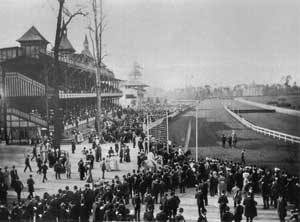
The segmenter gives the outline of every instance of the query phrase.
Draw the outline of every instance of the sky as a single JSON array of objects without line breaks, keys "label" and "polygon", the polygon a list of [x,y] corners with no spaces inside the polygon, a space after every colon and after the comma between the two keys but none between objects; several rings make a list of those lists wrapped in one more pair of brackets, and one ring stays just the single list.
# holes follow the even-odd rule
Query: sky
[{"label": "sky", "polygon": [[[135,61],[143,68],[143,80],[150,85],[168,89],[189,86],[198,86],[208,84],[215,86],[228,86],[241,83],[259,83],[268,84],[280,82],[282,75],[292,75],[294,80],[300,85],[300,0],[295,0],[102,0],[106,17],[107,28],[103,36],[104,44],[104,50],[107,55],[104,62],[115,74],[117,78],[126,79],[131,70]],[[16,40],[33,25],[53,44],[55,33],[57,0],[0,0],[0,48],[18,45]],[[75,17],[68,29],[68,38],[79,53],[83,49],[82,43],[91,17]],[[89,11],[88,5],[90,0],[66,0],[68,8],[73,11],[77,8],[78,4],[88,6],[84,10]]]}]

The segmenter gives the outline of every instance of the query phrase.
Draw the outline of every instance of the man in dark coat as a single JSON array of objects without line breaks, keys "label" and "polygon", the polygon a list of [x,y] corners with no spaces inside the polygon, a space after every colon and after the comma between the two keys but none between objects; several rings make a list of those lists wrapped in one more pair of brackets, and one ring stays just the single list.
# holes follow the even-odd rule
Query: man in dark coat
[{"label": "man in dark coat", "polygon": [[37,145],[35,145],[33,146],[32,155],[33,153],[31,160],[31,161],[35,158],[37,158]]},{"label": "man in dark coat", "polygon": [[179,207],[180,201],[179,197],[175,195],[175,192],[171,192],[171,197],[168,201],[168,205],[170,209],[171,213],[170,211],[170,218],[174,218],[176,216],[178,207]]},{"label": "man in dark coat", "polygon": [[76,149],[76,144],[74,140],[73,139],[71,144],[72,154],[74,154]]},{"label": "man in dark coat", "polygon": [[25,159],[25,166],[24,171],[25,173],[28,167],[31,173],[32,171],[32,169],[30,163],[30,157],[28,154],[27,157]]},{"label": "man in dark coat", "polygon": [[8,210],[5,206],[0,204],[0,221],[9,221],[9,216],[10,214]]},{"label": "man in dark coat", "polygon": [[105,179],[105,175],[106,167],[105,158],[102,158],[104,159],[100,162],[100,166],[102,173],[102,179]]},{"label": "man in dark coat", "polygon": [[46,160],[42,166],[41,165],[41,169],[43,176],[42,181],[43,183],[48,180],[47,178],[47,174],[48,166],[46,164]]},{"label": "man in dark coat", "polygon": [[249,221],[252,222],[254,217],[258,216],[257,215],[257,211],[256,207],[257,203],[254,199],[254,198],[253,194],[248,194],[248,195],[243,202],[244,207],[245,205],[245,210],[244,214],[246,218],[246,221],[249,222]]},{"label": "man in dark coat", "polygon": [[29,198],[33,198],[34,186],[35,183],[32,177],[32,175],[30,175],[28,180],[27,181],[29,196]]},{"label": "man in dark coat", "polygon": [[102,158],[102,153],[101,148],[98,144],[98,146],[96,146],[95,154],[95,158],[96,162],[99,162]]},{"label": "man in dark coat", "polygon": [[269,209],[269,200],[271,192],[271,187],[267,180],[263,180],[262,183],[261,187],[262,193],[263,203],[264,205],[264,209]]},{"label": "man in dark coat", "polygon": [[1,202],[3,203],[7,203],[7,192],[8,188],[6,184],[2,181],[1,183],[0,181],[0,204]]},{"label": "man in dark coat", "polygon": [[153,210],[146,208],[146,210],[143,216],[143,220],[146,222],[153,222],[154,221]]},{"label": "man in dark coat", "polygon": [[157,222],[166,222],[168,220],[168,216],[166,212],[164,211],[162,206],[161,205],[159,209],[161,210],[156,214],[156,218],[155,218]]},{"label": "man in dark coat", "polygon": [[225,212],[226,207],[228,203],[228,199],[226,195],[225,194],[225,190],[223,190],[221,194],[221,195],[218,200],[220,213],[220,217],[222,220],[223,215]]},{"label": "man in dark coat", "polygon": [[179,208],[179,213],[175,216],[174,221],[175,222],[185,222],[184,216],[182,215],[184,210],[182,209],[184,208]]},{"label": "man in dark coat", "polygon": [[204,195],[202,189],[201,189],[197,190],[197,191],[195,195],[196,201],[197,199],[198,212],[199,216],[200,216],[203,209],[205,209],[204,202]]},{"label": "man in dark coat", "polygon": [[11,187],[14,188],[15,182],[19,177],[18,176],[17,170],[16,170],[14,165],[13,164],[12,169],[10,172],[11,180]]},{"label": "man in dark coat", "polygon": [[285,222],[285,218],[287,215],[287,211],[286,206],[287,208],[287,203],[285,199],[284,199],[282,195],[279,195],[277,206],[277,211],[280,222]]},{"label": "man in dark coat", "polygon": [[222,145],[225,149],[226,142],[226,138],[224,134],[222,134],[222,139],[221,139],[222,141]]},{"label": "man in dark coat", "polygon": [[41,174],[41,169],[43,161],[42,160],[40,155],[39,153],[36,159],[38,169],[37,173],[40,174]]},{"label": "man in dark coat", "polygon": [[140,138],[138,142],[138,147],[140,152],[144,151],[143,142],[142,138]]},{"label": "man in dark coat", "polygon": [[54,163],[55,178],[57,179],[61,179],[61,177],[60,176],[62,167],[60,161],[56,161],[55,165]]},{"label": "man in dark coat", "polygon": [[18,203],[19,202],[21,201],[21,193],[24,187],[23,183],[17,178],[15,182],[14,189],[17,194]]},{"label": "man in dark coat", "polygon": [[159,180],[157,179],[153,181],[151,186],[152,196],[154,197],[156,205],[158,202],[158,195],[160,191],[160,189]]},{"label": "man in dark coat", "polygon": [[139,195],[140,194],[135,194],[135,195],[132,200],[132,203],[134,207],[135,217],[136,221],[140,221],[140,215],[141,203],[141,199]]},{"label": "man in dark coat", "polygon": [[242,216],[244,211],[244,207],[239,203],[241,203],[240,199],[237,203],[237,206],[235,207],[234,216],[234,221],[237,222],[238,222],[242,221]]},{"label": "man in dark coat", "polygon": [[227,205],[225,208],[225,211],[223,215],[222,216],[221,221],[224,222],[232,222],[234,218],[233,214],[230,212],[230,209]]},{"label": "man in dark coat", "polygon": [[84,180],[86,170],[84,164],[83,160],[81,158],[80,161],[78,163],[78,169],[80,176],[80,180]]},{"label": "man in dark coat", "polygon": [[84,203],[88,209],[89,213],[91,211],[93,202],[94,202],[95,197],[94,192],[91,188],[90,190],[90,185],[88,184],[84,185],[86,186],[86,188],[84,192]]}]

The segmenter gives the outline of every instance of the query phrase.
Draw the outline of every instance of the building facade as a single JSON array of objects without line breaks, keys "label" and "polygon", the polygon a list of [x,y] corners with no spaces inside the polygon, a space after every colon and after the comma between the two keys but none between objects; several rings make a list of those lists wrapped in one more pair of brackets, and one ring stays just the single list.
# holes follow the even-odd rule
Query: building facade
[{"label": "building facade", "polygon": [[145,88],[149,86],[141,81],[143,80],[141,80],[142,75],[140,66],[136,63],[134,63],[133,71],[129,74],[128,79],[127,81],[123,81],[121,84],[121,89],[123,93],[123,95],[121,99],[120,100],[120,104],[124,107],[129,107],[137,109],[141,109],[142,104],[144,97],[145,92]]}]

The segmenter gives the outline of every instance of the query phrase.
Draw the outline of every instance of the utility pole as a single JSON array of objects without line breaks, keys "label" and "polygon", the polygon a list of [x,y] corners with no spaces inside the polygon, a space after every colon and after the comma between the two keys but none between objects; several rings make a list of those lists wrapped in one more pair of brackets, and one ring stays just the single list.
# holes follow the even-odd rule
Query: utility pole
[{"label": "utility pole", "polygon": [[169,130],[168,115],[168,109],[166,113],[166,118],[167,132],[167,151],[169,154]]},{"label": "utility pole", "polygon": [[96,85],[97,103],[96,126],[98,132],[99,138],[102,134],[102,107],[101,100],[102,102],[101,89],[101,83],[102,69],[104,68],[103,61],[103,60],[106,55],[103,55],[103,33],[105,28],[103,10],[102,0],[100,0],[99,6],[98,4],[98,0],[92,0],[92,12],[93,27],[91,24],[89,27],[89,35],[92,43],[93,55],[95,60],[96,70]]},{"label": "utility pole", "polygon": [[147,148],[148,153],[150,149],[150,137],[149,133],[150,135],[149,126],[149,115],[147,112],[147,118],[146,116],[147,120],[146,119],[147,123],[147,141],[148,139]]},{"label": "utility pole", "polygon": [[196,134],[196,162],[198,162],[198,100],[196,103],[196,132],[195,130]]},{"label": "utility pole", "polygon": [[2,97],[3,103],[3,124],[4,134],[4,138],[7,146],[9,144],[7,130],[7,106],[6,89],[6,72],[5,68],[0,66],[1,69],[2,67],[2,79],[3,95],[3,99]]}]

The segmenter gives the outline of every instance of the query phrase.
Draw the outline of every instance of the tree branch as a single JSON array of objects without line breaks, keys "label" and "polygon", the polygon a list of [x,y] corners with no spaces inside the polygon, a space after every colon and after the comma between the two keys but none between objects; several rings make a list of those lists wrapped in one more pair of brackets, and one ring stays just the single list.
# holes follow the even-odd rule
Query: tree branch
[{"label": "tree branch", "polygon": [[95,46],[94,39],[92,37],[92,32],[93,31],[89,30],[89,35],[92,45],[92,50],[94,59],[96,62],[96,59]]},{"label": "tree branch", "polygon": [[86,16],[89,14],[87,13],[82,12],[82,9],[79,9],[79,10],[72,14],[67,15],[68,17],[68,19],[62,27],[63,32],[64,31],[73,18],[79,15]]}]

